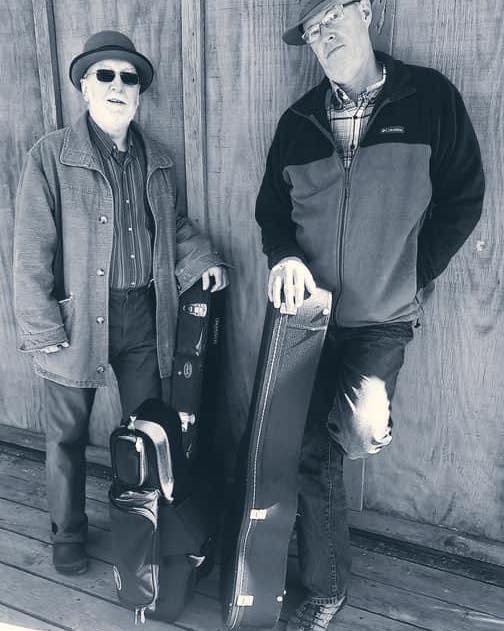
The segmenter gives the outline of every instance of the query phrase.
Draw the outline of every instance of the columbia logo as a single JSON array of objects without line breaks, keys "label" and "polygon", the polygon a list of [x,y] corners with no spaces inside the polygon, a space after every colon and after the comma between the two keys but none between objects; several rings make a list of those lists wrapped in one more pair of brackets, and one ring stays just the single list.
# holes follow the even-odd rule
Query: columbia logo
[{"label": "columbia logo", "polygon": [[404,126],[388,126],[390,127],[385,127],[380,130],[381,135],[382,134],[404,134],[406,131]]}]

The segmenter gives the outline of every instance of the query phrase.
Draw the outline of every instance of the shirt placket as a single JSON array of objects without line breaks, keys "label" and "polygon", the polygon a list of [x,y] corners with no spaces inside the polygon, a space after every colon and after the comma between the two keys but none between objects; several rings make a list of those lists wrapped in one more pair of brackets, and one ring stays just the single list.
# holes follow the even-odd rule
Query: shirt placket
[{"label": "shirt placket", "polygon": [[128,246],[125,253],[128,258],[127,263],[125,267],[128,271],[127,285],[133,288],[137,286],[138,282],[138,277],[137,258],[138,254],[136,226],[132,206],[132,194],[131,185],[129,174],[131,170],[131,164],[132,158],[128,155],[125,160],[122,170],[122,180],[124,195],[124,208],[126,220],[127,240]]}]

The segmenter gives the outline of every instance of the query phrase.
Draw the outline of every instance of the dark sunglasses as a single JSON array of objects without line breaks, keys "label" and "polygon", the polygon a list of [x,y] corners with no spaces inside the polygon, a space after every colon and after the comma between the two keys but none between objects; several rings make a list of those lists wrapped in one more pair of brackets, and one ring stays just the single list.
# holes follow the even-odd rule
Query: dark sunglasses
[{"label": "dark sunglasses", "polygon": [[[86,74],[86,77],[90,75],[95,74],[98,81],[106,83],[111,83],[114,79],[116,75],[116,71],[109,69],[99,69],[93,72]],[[121,71],[119,74],[121,79],[124,84],[130,86],[137,85],[139,82],[139,77],[137,73],[125,71]]]}]

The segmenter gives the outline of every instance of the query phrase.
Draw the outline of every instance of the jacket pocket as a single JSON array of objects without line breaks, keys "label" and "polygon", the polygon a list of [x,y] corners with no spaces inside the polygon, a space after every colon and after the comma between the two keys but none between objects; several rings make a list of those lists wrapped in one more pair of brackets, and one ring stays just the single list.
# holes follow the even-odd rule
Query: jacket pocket
[{"label": "jacket pocket", "polygon": [[74,301],[74,297],[71,293],[68,298],[58,301],[58,303],[64,328],[69,341],[71,342],[71,333],[74,316],[75,305]]}]

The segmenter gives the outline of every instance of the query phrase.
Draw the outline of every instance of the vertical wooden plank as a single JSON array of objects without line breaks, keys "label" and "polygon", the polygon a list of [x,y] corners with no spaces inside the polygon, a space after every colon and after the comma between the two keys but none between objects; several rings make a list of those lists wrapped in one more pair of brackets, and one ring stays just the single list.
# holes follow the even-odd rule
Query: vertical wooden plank
[{"label": "vertical wooden plank", "polygon": [[57,53],[53,6],[52,0],[32,0],[38,67],[40,81],[42,110],[45,132],[47,133],[63,126]]},{"label": "vertical wooden plank", "polygon": [[373,42],[374,48],[384,52],[391,53],[393,45],[395,26],[396,0],[374,0],[372,6],[373,18],[370,30],[371,37]]},{"label": "vertical wooden plank", "polygon": [[186,188],[187,194],[187,209],[189,217],[205,232],[208,225],[207,207],[206,166],[207,157],[206,152],[205,77],[204,0],[185,0],[182,4],[181,21],[182,43],[182,65],[185,155]]},{"label": "vertical wooden plank", "polygon": [[29,358],[17,350],[16,332],[14,323],[12,281],[12,253],[14,225],[14,203],[17,185],[23,162],[27,151],[44,132],[44,124],[42,116],[40,85],[35,44],[35,35],[32,0],[2,0],[0,10],[1,33],[0,42],[0,58],[2,65],[0,76],[0,220],[2,227],[0,234],[0,346],[2,350],[2,358],[0,362],[0,422],[40,431],[43,427],[43,393],[41,381],[32,371]]}]

